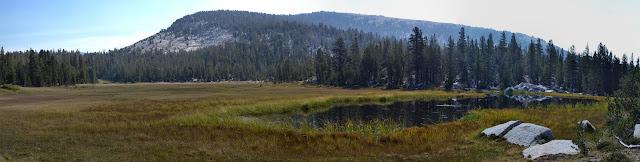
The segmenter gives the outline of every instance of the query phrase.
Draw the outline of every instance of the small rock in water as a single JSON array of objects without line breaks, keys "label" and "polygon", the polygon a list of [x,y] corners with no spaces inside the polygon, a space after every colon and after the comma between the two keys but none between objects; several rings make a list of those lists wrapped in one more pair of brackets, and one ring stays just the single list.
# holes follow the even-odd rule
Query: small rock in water
[{"label": "small rock in water", "polygon": [[571,155],[575,155],[581,152],[580,151],[578,147],[578,146],[574,144],[571,140],[554,140],[544,144],[532,146],[526,149],[522,152],[522,155],[528,158],[535,159],[542,156],[549,155],[564,154]]},{"label": "small rock in water", "polygon": [[583,128],[584,128],[589,131],[595,131],[596,129],[588,120],[584,120],[580,122],[577,123],[580,124],[581,124]]},{"label": "small rock in water", "polygon": [[529,123],[523,123],[516,126],[503,136],[507,141],[507,142],[519,145],[526,147],[529,147],[536,144],[541,144],[547,141],[550,141],[554,139],[552,132],[549,128]]},{"label": "small rock in water", "polygon": [[498,137],[502,137],[514,127],[522,123],[523,122],[519,120],[517,121],[511,121],[498,125],[488,128],[482,131],[481,134],[485,135],[486,136]]},{"label": "small rock in water", "polygon": [[640,124],[636,124],[634,128],[634,135],[633,133],[634,138],[640,138]]}]

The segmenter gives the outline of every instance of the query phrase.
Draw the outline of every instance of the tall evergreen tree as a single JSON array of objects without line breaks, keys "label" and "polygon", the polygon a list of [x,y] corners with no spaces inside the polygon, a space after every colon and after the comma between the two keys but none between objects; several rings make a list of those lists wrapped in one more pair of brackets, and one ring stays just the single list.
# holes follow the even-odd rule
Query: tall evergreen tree
[{"label": "tall evergreen tree", "polygon": [[316,53],[315,62],[314,62],[316,73],[316,80],[318,84],[330,84],[329,79],[330,81],[331,64],[331,60],[329,56],[322,51],[322,49],[318,49]]},{"label": "tall evergreen tree", "polygon": [[445,77],[446,77],[444,86],[445,90],[450,90],[453,88],[453,84],[455,81],[455,71],[454,66],[455,58],[454,60],[455,50],[455,44],[453,40],[450,35],[446,48],[445,47],[446,62],[443,64],[446,66],[445,71]]},{"label": "tall evergreen tree", "polygon": [[534,45],[533,41],[530,41],[530,43],[528,49],[526,60],[526,64],[525,73],[528,77],[530,79],[527,81],[534,84],[538,84],[538,77],[537,73],[538,71],[537,60],[538,56],[537,56],[535,44]]},{"label": "tall evergreen tree", "polygon": [[466,51],[468,45],[465,33],[464,27],[461,27],[457,44],[457,50],[455,60],[456,58],[457,72],[460,78],[459,83],[461,87],[465,87],[468,85],[469,81],[468,70],[467,55],[467,49]]},{"label": "tall evergreen tree", "polygon": [[510,57],[508,57],[507,51],[508,49],[506,37],[506,33],[502,31],[501,36],[497,50],[497,56],[500,58],[495,60],[497,61],[499,68],[497,69],[498,71],[498,78],[496,79],[499,83],[498,84],[500,89],[503,89],[509,86],[509,79],[511,74],[509,64],[506,62],[511,62]]},{"label": "tall evergreen tree", "polygon": [[0,47],[0,85],[5,84],[5,79],[7,75],[8,71],[6,65],[6,59],[4,53],[4,51],[3,47]]},{"label": "tall evergreen tree", "polygon": [[522,76],[524,75],[522,65],[522,52],[520,47],[517,43],[516,39],[515,34],[512,33],[508,47],[508,54],[509,62],[507,62],[507,67],[509,67],[510,74],[508,76],[508,86],[512,86],[521,82],[523,82],[523,78]]},{"label": "tall evergreen tree", "polygon": [[480,39],[480,46],[479,44],[480,50],[478,60],[480,64],[478,69],[477,70],[477,76],[479,81],[477,83],[477,88],[484,89],[488,88],[489,84],[490,72],[491,67],[490,58],[488,52],[488,48],[487,41],[484,36],[481,36]]},{"label": "tall evergreen tree", "polygon": [[344,86],[345,82],[345,71],[343,67],[344,67],[346,61],[347,53],[347,52],[344,40],[342,38],[338,38],[334,44],[334,46],[332,50],[333,54],[333,69],[331,74],[333,79],[332,83],[338,86]]},{"label": "tall evergreen tree", "polygon": [[[403,74],[402,69],[402,46],[401,41],[397,41],[399,42],[394,42],[394,47],[389,49],[391,53],[390,57],[389,57],[385,60],[387,60],[386,66],[387,64],[386,72],[387,80],[387,88],[392,89],[396,88],[400,88],[402,85]],[[385,43],[386,45],[388,40],[386,40]]]},{"label": "tall evergreen tree", "polygon": [[359,74],[360,70],[359,70],[361,62],[360,50],[358,38],[355,38],[350,47],[349,55],[347,58],[346,63],[347,69],[345,69],[346,86],[351,87],[360,84],[360,76]]},{"label": "tall evergreen tree", "polygon": [[409,42],[409,51],[410,49],[412,55],[411,70],[409,74],[410,76],[413,75],[412,79],[411,77],[412,82],[411,82],[413,86],[421,85],[423,83],[424,67],[424,61],[425,61],[423,52],[425,44],[424,39],[422,35],[422,31],[417,27],[413,27],[413,34],[410,35]]},{"label": "tall evergreen tree", "polygon": [[369,46],[364,49],[364,52],[361,70],[362,79],[365,83],[364,87],[365,86],[370,86],[376,82],[377,80],[378,66],[376,58],[376,55],[377,51],[376,47],[377,46],[370,42]]},{"label": "tall evergreen tree", "polygon": [[567,54],[564,65],[564,77],[565,83],[563,87],[565,87],[568,91],[572,92],[576,92],[579,87],[577,82],[578,80],[578,64],[575,50],[575,46],[571,46]]},{"label": "tall evergreen tree", "polygon": [[558,54],[554,44],[552,40],[549,40],[547,47],[546,54],[547,52],[547,56],[545,56],[545,60],[546,60],[543,68],[544,72],[543,73],[543,80],[545,85],[554,85],[558,82],[555,81],[556,79],[555,73],[557,61]]},{"label": "tall evergreen tree", "polygon": [[39,58],[32,49],[29,52],[29,77],[31,82],[27,85],[39,87],[42,86],[43,86],[42,80],[41,65]]},{"label": "tall evergreen tree", "polygon": [[427,80],[428,84],[435,84],[440,85],[442,69],[441,66],[441,48],[435,35],[436,34],[432,35],[429,41],[428,49],[426,53],[426,62],[425,62],[427,67],[426,70]]}]

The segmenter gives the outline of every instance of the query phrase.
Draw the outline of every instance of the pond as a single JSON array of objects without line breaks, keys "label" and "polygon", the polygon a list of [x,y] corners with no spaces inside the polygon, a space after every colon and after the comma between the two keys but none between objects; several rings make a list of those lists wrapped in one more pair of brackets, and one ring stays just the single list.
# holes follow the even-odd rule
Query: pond
[{"label": "pond", "polygon": [[527,108],[552,104],[585,104],[596,100],[563,98],[544,96],[518,96],[496,95],[489,95],[484,98],[471,98],[458,100],[452,99],[445,101],[424,101],[420,100],[414,101],[400,101],[385,105],[370,104],[358,105],[334,106],[326,111],[310,114],[298,114],[267,116],[261,118],[267,121],[294,125],[296,127],[300,127],[300,124],[306,124],[311,127],[318,128],[323,128],[327,123],[339,125],[349,121],[358,123],[376,121],[390,121],[394,124],[405,128],[415,126],[422,127],[422,126],[454,121],[467,114],[472,109],[481,109]]}]

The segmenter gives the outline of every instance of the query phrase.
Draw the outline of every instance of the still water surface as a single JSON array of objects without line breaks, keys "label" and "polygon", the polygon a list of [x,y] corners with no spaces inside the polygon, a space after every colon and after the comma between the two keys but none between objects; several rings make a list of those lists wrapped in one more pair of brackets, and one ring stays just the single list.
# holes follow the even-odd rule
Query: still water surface
[{"label": "still water surface", "polygon": [[454,121],[467,114],[470,110],[477,109],[529,108],[553,104],[585,104],[596,100],[576,99],[542,96],[518,96],[496,95],[489,95],[484,98],[472,98],[459,100],[453,99],[446,101],[424,101],[420,100],[414,101],[400,101],[385,105],[368,104],[362,105],[357,105],[335,106],[326,111],[306,115],[302,114],[280,115],[264,117],[264,119],[270,122],[276,122],[292,124],[298,127],[304,123],[312,127],[321,128],[327,123],[336,124],[341,124],[349,120],[358,123],[364,123],[377,120],[380,121],[392,121],[396,125],[404,127],[422,126]]}]

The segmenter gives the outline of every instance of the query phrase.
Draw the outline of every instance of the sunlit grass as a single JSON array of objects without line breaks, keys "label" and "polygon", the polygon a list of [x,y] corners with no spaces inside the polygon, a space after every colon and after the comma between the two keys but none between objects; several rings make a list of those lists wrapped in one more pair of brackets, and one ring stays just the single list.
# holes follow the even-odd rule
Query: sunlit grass
[{"label": "sunlit grass", "polygon": [[458,121],[423,127],[401,128],[389,121],[349,121],[343,124],[329,123],[323,128],[262,122],[253,116],[286,113],[312,113],[326,110],[332,106],[343,104],[387,104],[395,101],[414,100],[446,100],[451,98],[484,97],[482,93],[465,92],[381,90],[372,88],[355,90],[329,87],[308,86],[296,84],[281,84],[238,82],[224,83],[161,83],[81,85],[65,87],[23,88],[23,93],[4,96],[13,99],[11,105],[0,105],[0,156],[14,160],[41,161],[102,160],[126,161],[167,160],[171,161],[188,160],[196,161],[209,160],[219,161],[274,160],[416,160],[420,161],[463,160],[522,160],[518,153],[519,147],[479,137],[476,135],[485,128],[511,120],[521,120],[551,128],[556,138],[571,139],[575,134],[572,128],[576,122],[587,119],[600,128],[604,124],[605,102],[583,105],[553,105],[537,109],[475,110]]}]

